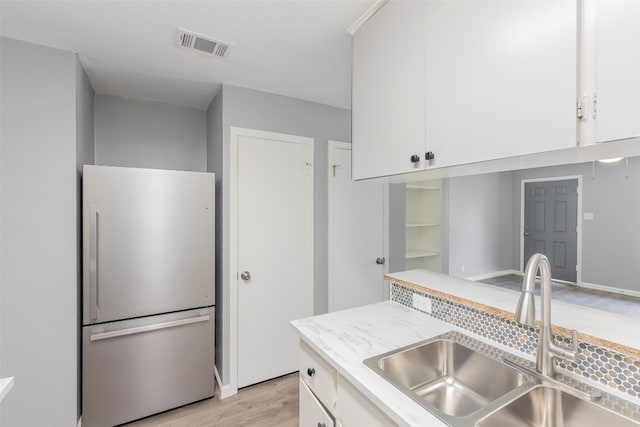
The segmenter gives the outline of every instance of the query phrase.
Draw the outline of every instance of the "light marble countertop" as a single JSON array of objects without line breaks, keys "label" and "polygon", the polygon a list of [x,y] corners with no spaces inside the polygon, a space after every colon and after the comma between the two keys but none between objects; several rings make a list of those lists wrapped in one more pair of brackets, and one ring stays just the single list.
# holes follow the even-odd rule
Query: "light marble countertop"
[{"label": "light marble countertop", "polygon": [[[304,341],[330,363],[333,367],[394,421],[402,426],[442,426],[447,425],[366,366],[362,360],[405,346],[425,340],[450,331],[457,331],[487,343],[487,340],[472,333],[441,321],[392,301],[379,303],[293,321],[292,326]],[[552,320],[554,324],[611,340],[637,349],[640,345],[637,329],[628,325],[636,319],[553,300],[552,307]],[[430,272],[417,270],[387,275],[387,279],[414,284],[444,293],[513,313],[519,296],[517,292]],[[505,347],[492,341],[493,346],[532,361],[532,357]],[[536,303],[538,311],[540,306],[539,299]]]},{"label": "light marble countertop", "polygon": [[[581,333],[596,337],[634,349],[640,349],[640,322],[634,318],[588,307],[572,304],[557,300],[553,300],[551,305],[552,313],[551,318],[553,325],[568,329],[574,329]],[[384,279],[412,284],[496,308],[510,313],[514,313],[520,293],[494,286],[423,270],[411,270],[386,275]],[[536,296],[536,319],[540,319],[540,298]]]},{"label": "light marble countertop", "polygon": [[9,378],[4,378],[0,379],[0,403],[8,393],[11,388],[13,387],[14,381],[14,377],[7,377]]},{"label": "light marble countertop", "polygon": [[[341,375],[347,379],[395,422],[402,426],[444,426],[445,424],[372,370],[363,364],[363,360],[401,347],[425,340],[446,332],[459,329],[391,301],[379,303],[293,321],[291,324],[303,340],[331,364]],[[473,335],[463,331],[467,335]]]}]

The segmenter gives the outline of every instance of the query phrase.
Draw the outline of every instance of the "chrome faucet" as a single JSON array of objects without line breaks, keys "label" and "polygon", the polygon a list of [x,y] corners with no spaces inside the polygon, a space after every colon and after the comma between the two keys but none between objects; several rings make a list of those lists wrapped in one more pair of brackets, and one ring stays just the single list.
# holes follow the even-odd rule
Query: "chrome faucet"
[{"label": "chrome faucet", "polygon": [[535,323],[535,306],[533,294],[535,289],[536,273],[540,270],[541,288],[541,318],[536,361],[536,369],[538,373],[551,378],[555,377],[554,357],[562,357],[571,361],[575,361],[578,347],[578,336],[576,330],[572,330],[572,348],[567,348],[553,343],[553,335],[551,327],[551,269],[549,261],[545,255],[537,253],[531,256],[526,266],[521,295],[516,308],[515,321],[522,324],[534,327]]}]

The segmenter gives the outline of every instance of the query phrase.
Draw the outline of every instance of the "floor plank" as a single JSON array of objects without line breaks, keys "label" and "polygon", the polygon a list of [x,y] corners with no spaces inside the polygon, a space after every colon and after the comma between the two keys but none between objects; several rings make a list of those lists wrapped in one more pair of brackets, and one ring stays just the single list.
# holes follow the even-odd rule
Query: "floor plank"
[{"label": "floor plank", "polygon": [[180,408],[165,413],[128,424],[127,427],[239,427],[243,426],[268,427],[298,427],[298,372],[291,374],[239,390],[238,395],[221,400],[217,397]]}]

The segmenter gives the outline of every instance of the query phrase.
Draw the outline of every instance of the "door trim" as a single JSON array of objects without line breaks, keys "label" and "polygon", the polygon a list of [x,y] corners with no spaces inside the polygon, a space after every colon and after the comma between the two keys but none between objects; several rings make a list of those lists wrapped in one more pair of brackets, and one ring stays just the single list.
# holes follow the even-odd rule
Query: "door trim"
[{"label": "door trim", "polygon": [[[343,149],[352,151],[352,144],[350,143],[333,140],[328,140],[328,161],[327,165],[328,193],[328,293],[328,312],[334,311],[334,305],[333,301],[334,295],[334,285],[333,278],[331,273],[334,267],[334,254],[332,250],[335,238],[333,232],[333,217],[332,213],[334,208],[334,181],[333,179],[334,149]],[[389,249],[388,245],[389,239],[389,219],[388,184],[380,183],[383,187],[383,256],[387,260],[383,267],[384,274],[388,274],[389,270]],[[383,288],[384,296],[388,294],[389,288],[388,283],[382,277],[383,284]]]},{"label": "door trim", "polygon": [[313,232],[314,220],[313,215],[314,181],[313,167],[314,159],[314,138],[286,134],[260,130],[230,126],[230,147],[229,182],[230,186],[229,201],[229,300],[229,311],[230,315],[229,334],[229,383],[227,387],[228,396],[236,394],[238,389],[238,288],[239,284],[238,255],[238,159],[239,138],[244,136],[249,137],[273,140],[307,145],[310,150],[310,173],[307,185],[307,205],[311,207],[309,220],[306,226],[306,231],[308,244],[306,261],[310,267],[307,277],[303,279],[305,291],[305,313],[309,316],[313,315],[313,264],[314,260],[313,251]]},{"label": "door trim", "polygon": [[519,230],[520,252],[520,257],[519,262],[520,272],[524,274],[524,226],[525,184],[535,182],[543,182],[569,180],[577,179],[578,183],[577,188],[578,197],[577,204],[577,249],[576,285],[580,286],[582,282],[581,272],[582,268],[582,194],[582,175],[572,175],[570,176],[563,176],[528,179],[521,179],[521,185],[520,194],[521,198],[520,205],[520,225]]}]

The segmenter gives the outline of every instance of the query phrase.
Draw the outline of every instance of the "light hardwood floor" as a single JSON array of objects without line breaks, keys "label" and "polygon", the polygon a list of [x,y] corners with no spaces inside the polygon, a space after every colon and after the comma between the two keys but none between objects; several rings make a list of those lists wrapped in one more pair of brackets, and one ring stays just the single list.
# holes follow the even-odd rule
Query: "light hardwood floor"
[{"label": "light hardwood floor", "polygon": [[254,426],[259,427],[297,427],[299,417],[298,394],[298,372],[239,390],[237,395],[220,401],[218,397],[186,406],[158,415],[128,424],[127,427],[206,427],[212,426],[225,427]]}]

